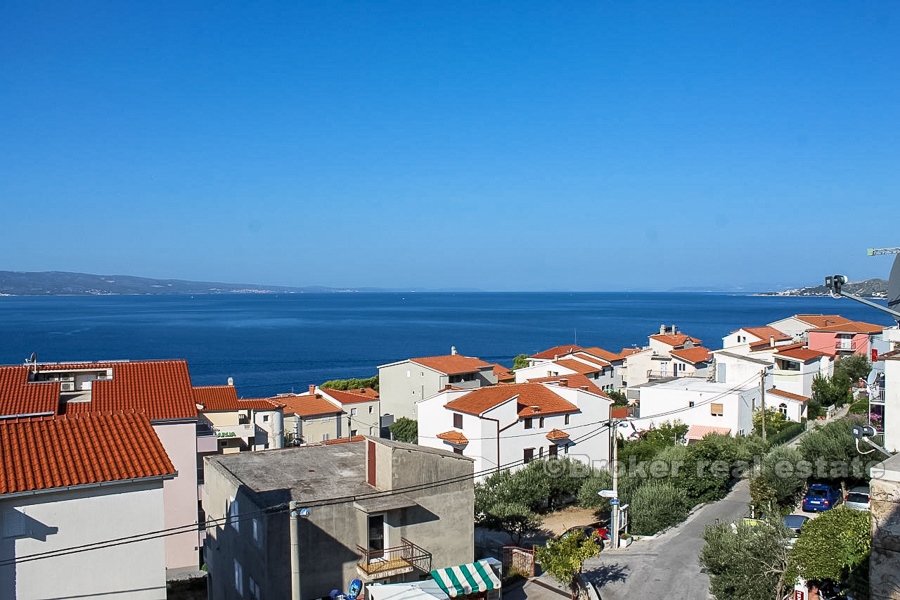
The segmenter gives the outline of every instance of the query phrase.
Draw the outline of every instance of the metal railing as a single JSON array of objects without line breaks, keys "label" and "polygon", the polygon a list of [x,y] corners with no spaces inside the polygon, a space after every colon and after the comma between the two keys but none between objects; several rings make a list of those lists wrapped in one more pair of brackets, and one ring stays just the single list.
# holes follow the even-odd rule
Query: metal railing
[{"label": "metal railing", "polygon": [[414,569],[427,573],[431,571],[432,554],[405,538],[401,538],[401,546],[379,550],[373,550],[357,545],[357,552],[361,555],[357,567],[371,578],[388,577],[401,572],[408,572]]}]

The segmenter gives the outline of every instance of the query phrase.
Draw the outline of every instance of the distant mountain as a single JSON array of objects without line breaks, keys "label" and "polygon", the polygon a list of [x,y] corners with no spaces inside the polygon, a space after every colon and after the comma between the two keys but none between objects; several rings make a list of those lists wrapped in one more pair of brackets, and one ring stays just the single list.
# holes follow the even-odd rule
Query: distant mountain
[{"label": "distant mountain", "polygon": [[[859,282],[849,282],[842,287],[843,291],[858,296],[873,298],[887,298],[888,281],[879,278],[875,278]],[[775,292],[768,292],[762,293],[759,295],[774,296],[824,296],[829,295],[828,288],[824,285],[813,286],[786,290]]]},{"label": "distant mountain", "polygon": [[112,276],[65,272],[28,272],[0,271],[0,295],[30,296],[67,295],[152,295],[209,294],[328,293],[353,292],[358,290],[332,288],[317,286],[302,287],[268,286],[262,285],[187,281],[171,279],[157,279],[120,275]]}]

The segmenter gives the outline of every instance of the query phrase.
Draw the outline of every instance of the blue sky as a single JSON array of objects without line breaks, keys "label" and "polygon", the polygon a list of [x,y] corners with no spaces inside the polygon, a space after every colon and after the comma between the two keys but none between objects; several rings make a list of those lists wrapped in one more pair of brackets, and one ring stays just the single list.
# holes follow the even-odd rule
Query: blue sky
[{"label": "blue sky", "polygon": [[58,270],[263,284],[531,290],[667,289],[688,286],[724,288],[818,284],[825,274],[845,271],[853,280],[889,274],[890,258],[865,256],[866,247],[900,246],[900,4],[893,2],[517,2],[301,2],[297,3],[73,2],[6,2],[0,22],[0,198],[5,209],[0,238],[0,270]]}]

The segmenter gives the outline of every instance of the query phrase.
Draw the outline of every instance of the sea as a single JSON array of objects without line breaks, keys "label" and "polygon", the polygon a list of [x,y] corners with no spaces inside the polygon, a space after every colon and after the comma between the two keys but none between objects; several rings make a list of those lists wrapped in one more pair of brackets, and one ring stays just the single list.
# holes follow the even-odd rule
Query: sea
[{"label": "sea", "polygon": [[459,353],[510,366],[515,354],[532,354],[559,344],[598,346],[612,351],[647,345],[647,336],[658,332],[661,324],[674,325],[712,349],[721,348],[722,338],[740,327],[759,326],[798,313],[841,314],[851,319],[887,325],[895,324],[888,315],[848,299],[699,293],[576,293],[554,292],[530,293],[413,293],[244,294],[179,296],[0,296],[0,364],[21,364],[35,352],[38,362],[158,359],[186,358],[194,385],[224,384],[232,376],[239,395],[245,398],[265,397],[285,392],[301,391],[330,379],[374,376],[378,366],[407,358],[448,354],[454,346]]}]

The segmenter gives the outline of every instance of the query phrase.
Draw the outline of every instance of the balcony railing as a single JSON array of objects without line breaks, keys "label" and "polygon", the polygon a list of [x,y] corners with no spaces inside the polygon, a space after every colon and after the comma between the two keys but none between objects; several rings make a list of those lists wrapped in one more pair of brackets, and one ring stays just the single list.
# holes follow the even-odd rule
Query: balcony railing
[{"label": "balcony railing", "polygon": [[836,340],[835,345],[835,349],[841,351],[850,351],[857,352],[860,347],[864,346],[862,342],[854,340]]},{"label": "balcony railing", "polygon": [[357,565],[359,573],[370,580],[384,579],[416,570],[426,573],[431,571],[432,554],[404,538],[401,538],[401,546],[382,550],[370,550],[357,545],[357,550],[360,555],[360,559]]},{"label": "balcony railing", "polygon": [[219,426],[215,426],[216,438],[230,438],[237,437],[246,441],[253,437],[255,432],[255,428],[253,424],[238,424],[240,425]]}]

